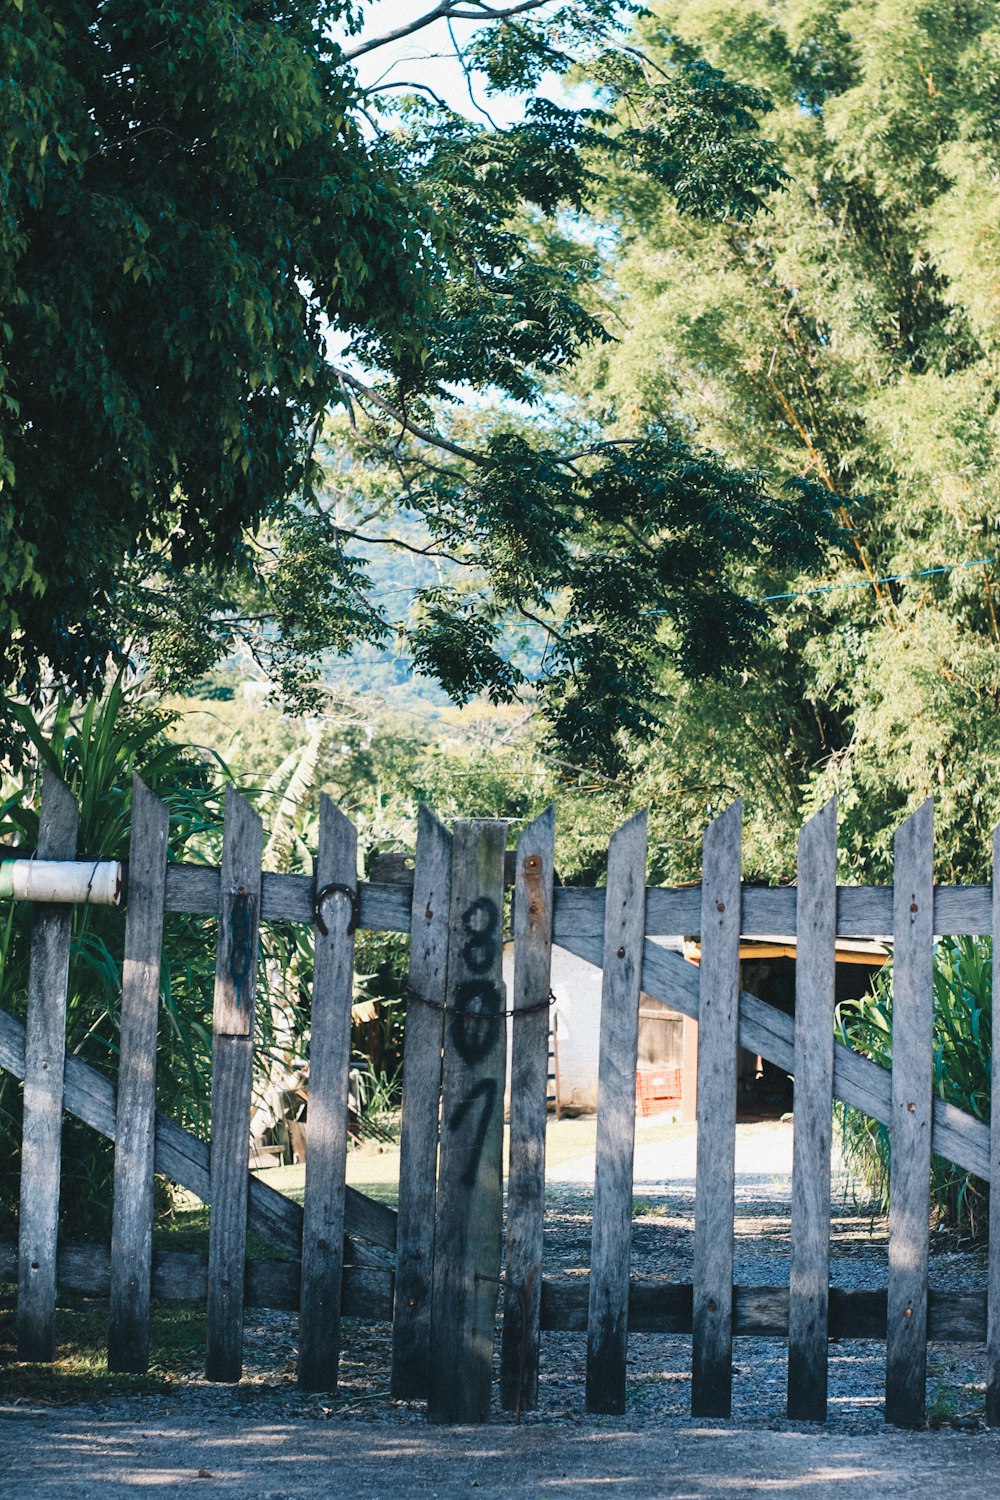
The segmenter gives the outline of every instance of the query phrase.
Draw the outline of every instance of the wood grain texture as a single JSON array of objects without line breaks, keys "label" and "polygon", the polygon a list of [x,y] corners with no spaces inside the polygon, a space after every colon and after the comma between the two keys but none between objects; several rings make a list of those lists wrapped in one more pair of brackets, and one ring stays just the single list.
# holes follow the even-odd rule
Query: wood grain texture
[{"label": "wood grain texture", "polygon": [[391,1391],[397,1399],[425,1399],[427,1394],[433,1271],[438,1139],[444,1017],[442,1009],[446,993],[452,847],[452,836],[424,804],[420,803],[412,901],[409,988],[404,1040],[397,1253],[392,1352]]},{"label": "wood grain texture", "polygon": [[614,833],[609,846],[604,935],[594,1202],[592,1236],[586,1386],[587,1410],[617,1414],[624,1412],[632,1217],[632,1194],[639,997],[644,935],[647,843],[647,812],[643,809]]},{"label": "wood grain texture", "polygon": [[460,822],[455,826],[451,875],[446,1015],[429,1367],[428,1420],[439,1423],[486,1422],[490,1409],[493,1339],[500,1270],[502,1219],[502,1147],[506,1046],[502,977],[503,861],[507,823],[492,821]]},{"label": "wood grain texture", "polygon": [[[159,1300],[204,1301],[208,1286],[208,1257],[195,1252],[153,1251],[152,1294]],[[295,1311],[300,1303],[300,1265],[298,1261],[248,1260],[245,1267],[244,1290],[245,1305]],[[59,1289],[108,1297],[111,1284],[111,1256],[108,1246],[64,1243],[59,1246],[57,1268]],[[347,1265],[343,1269],[341,1315],[388,1322],[391,1315],[392,1271]],[[12,1242],[0,1242],[0,1281],[16,1277],[17,1249]]]},{"label": "wood grain texture", "polygon": [[[64,1087],[67,989],[73,907],[55,905],[35,907],[32,927],[25,1040],[22,1153],[21,1164],[17,1322],[17,1351],[20,1360],[51,1361],[56,1347],[56,1256],[61,1168],[61,1137]],[[71,791],[50,771],[46,771],[43,784],[38,857],[65,860],[73,857],[77,847],[78,808]]]},{"label": "wood grain texture", "polygon": [[707,829],[703,847],[703,862],[697,1089],[697,1143],[693,1280],[692,1415],[710,1417],[731,1415],[732,1357],[732,1307],[737,1066],[742,802],[737,802]]},{"label": "wood grain texture", "polygon": [[932,1106],[933,944],[933,803],[930,799],[896,831],[894,850],[894,923],[891,1152],[888,1262],[889,1266],[885,1420],[900,1427],[922,1427],[925,1402]]},{"label": "wood grain texture", "polygon": [[[306,1158],[298,1369],[298,1384],[306,1390],[337,1390],[340,1341],[340,1306],[343,1259],[348,1094],[351,1051],[351,1013],[354,979],[354,933],[349,931],[352,908],[343,895],[325,905],[324,920],[329,930],[325,935],[316,926],[309,1059],[308,1153]],[[332,883],[355,887],[357,880],[357,834],[352,824],[326,795],[321,796],[316,882],[320,890]]]},{"label": "wood grain texture", "polygon": [[[933,1102],[933,1152],[988,1181],[990,1126],[937,1097]],[[891,1117],[891,1072],[837,1042],[834,1048],[834,1090],[836,1097],[888,1125]],[[746,992],[741,992],[739,1046],[760,1054],[787,1072],[794,1072],[794,1024],[792,1018]],[[677,953],[666,950],[647,938],[644,951],[642,990],[697,1021],[698,1017],[698,969]],[[602,955],[601,941],[566,937],[561,945],[568,951],[600,967]]]},{"label": "wood grain texture", "polygon": [[120,1055],[116,1118],[108,1357],[108,1371],[142,1373],[148,1369],[154,1193],[156,1057],[166,857],[169,819],[167,809],[136,775],[133,779],[128,895],[120,1023]]},{"label": "wood grain texture", "polygon": [[834,1047],[837,829],[836,800],[832,800],[801,829],[798,842],[798,942],[795,981],[794,1052],[794,1144],[791,1223],[788,1387],[788,1416],[800,1420],[825,1421],[827,1408],[829,1251]]},{"label": "wood grain texture", "polygon": [[[937,934],[989,935],[991,929],[991,886],[936,886],[934,894],[934,924]],[[837,888],[837,936],[867,938],[892,932],[892,887],[862,887],[842,886]],[[758,937],[797,933],[797,888],[746,885],[743,890],[743,936]],[[701,935],[701,892],[696,886],[676,889],[652,887],[646,893],[646,936]],[[600,938],[603,932],[604,890],[599,888],[556,887],[553,939],[561,947],[566,939]]]},{"label": "wood grain texture", "polygon": [[[995,957],[992,970],[992,1020],[991,1107],[989,1238],[986,1421],[992,1427],[1000,1426],[1000,959]],[[993,953],[1000,956],[1000,825],[993,834],[992,869]]]},{"label": "wood grain texture", "polygon": [[[211,1203],[210,1146],[169,1118],[156,1113],[155,1170],[189,1190],[207,1204]],[[73,1054],[65,1057],[64,1108],[108,1139],[116,1139],[116,1090],[110,1081]],[[301,1248],[302,1207],[259,1178],[248,1173],[249,1226],[278,1250],[297,1257]],[[345,1221],[349,1233],[391,1251],[396,1243],[396,1210],[348,1186],[345,1195]],[[24,1076],[25,1025],[0,1009],[0,1066],[20,1079]]]},{"label": "wood grain texture", "polygon": [[[992,928],[992,901],[990,885],[936,886],[934,894],[934,927],[938,934],[990,935]],[[867,937],[892,931],[892,887],[839,887],[837,893],[837,935],[844,937]],[[646,935],[700,936],[701,894],[697,887],[671,888],[651,887],[646,892]],[[796,933],[796,888],[747,885],[743,894],[743,935],[749,937]],[[601,938],[604,930],[604,888],[556,887],[554,899],[554,943],[562,946],[562,938]],[[168,865],[166,910],[212,915],[218,911],[219,871],[206,866],[179,864]],[[410,885],[393,882],[362,882],[359,889],[362,929],[405,932],[409,930],[411,902]],[[315,882],[308,876],[264,873],[261,916],[265,919],[312,923]]]},{"label": "wood grain texture", "polygon": [[[629,1329],[634,1333],[691,1334],[693,1291],[691,1283],[675,1283],[666,1278],[633,1278],[630,1288]],[[886,1339],[886,1289],[851,1290],[829,1289],[829,1338],[834,1339]],[[933,1340],[981,1344],[986,1330],[986,1297],[984,1292],[954,1293],[932,1290],[929,1294],[929,1335]],[[788,1333],[789,1288],[733,1286],[733,1330],[736,1335],[783,1339]],[[588,1287],[585,1275],[543,1279],[542,1331],[583,1332],[587,1328]]]},{"label": "wood grain texture", "polygon": [[246,1251],[254,1005],[256,989],[262,846],[261,820],[248,803],[229,787],[226,800],[213,1032],[211,1119],[211,1195],[206,1375],[212,1381],[236,1382],[242,1374],[244,1260]]},{"label": "wood grain texture", "polygon": [[[261,917],[269,921],[293,921],[313,926],[316,883],[311,876],[265,872],[262,879],[261,898]],[[166,911],[214,915],[219,911],[220,871],[211,867],[173,863],[167,868]],[[410,928],[411,891],[407,885],[360,882],[360,928],[366,930],[407,932]]]},{"label": "wood grain texture", "polygon": [[552,806],[523,830],[517,845],[513,918],[515,945],[511,1029],[510,1122],[504,1303],[500,1382],[502,1407],[520,1412],[537,1406],[545,1186],[545,1138],[547,1118],[548,1045],[550,1024],[551,940],[554,873],[555,810]]}]

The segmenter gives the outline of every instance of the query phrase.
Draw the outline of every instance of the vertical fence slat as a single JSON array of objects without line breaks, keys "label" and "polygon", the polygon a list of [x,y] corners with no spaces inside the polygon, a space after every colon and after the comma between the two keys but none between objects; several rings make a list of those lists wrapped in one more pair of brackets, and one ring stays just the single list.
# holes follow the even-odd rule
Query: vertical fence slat
[{"label": "vertical fence slat", "polygon": [[795,986],[794,1125],[789,1317],[788,1412],[790,1418],[823,1422],[826,1418],[828,1373],[828,1304],[836,940],[836,879],[837,845],[836,798],[832,800],[801,829],[798,842],[797,945]]},{"label": "vertical fence slat", "polygon": [[992,895],[992,939],[993,943],[992,996],[991,1117],[988,1296],[986,1422],[993,1427],[1000,1426],[1000,825],[993,834]]},{"label": "vertical fence slat", "polygon": [[353,905],[344,891],[322,895],[329,885],[347,886],[353,892],[357,885],[357,836],[354,827],[326,795],[321,797],[319,842],[316,875],[318,917],[328,929],[326,934],[316,925],[309,1068],[308,1148],[306,1161],[299,1338],[298,1382],[304,1389],[336,1391],[339,1361],[348,1103],[354,963]]},{"label": "vertical fence slat", "polygon": [[697,1152],[693,1288],[692,1415],[728,1417],[731,1413],[732,1363],[732,1277],[733,1265],[737,1072],[742,802],[738,800],[706,830],[703,849],[697,1098]]},{"label": "vertical fence slat", "polygon": [[517,849],[514,906],[515,956],[514,960],[509,1155],[505,1285],[500,1384],[502,1405],[507,1409],[527,1410],[537,1405],[545,1193],[545,1134],[546,1130],[554,867],[555,809],[551,807],[522,832]]},{"label": "vertical fence slat", "polygon": [[157,1032],[168,826],[168,810],[137,776],[133,777],[132,815],[120,1029],[120,1060],[116,1115],[114,1196],[112,1230],[108,1365],[110,1371],[144,1373],[148,1366],[154,1196],[155,1094]]},{"label": "vertical fence slat", "polygon": [[396,1399],[422,1399],[427,1397],[443,1027],[443,1006],[446,990],[452,847],[452,836],[427,807],[420,803],[413,886],[407,1010],[404,1039],[400,1166],[392,1346],[391,1391]]},{"label": "vertical fence slat", "polygon": [[640,985],[645,927],[645,891],[648,817],[644,810],[625,823],[613,836],[609,848],[604,937],[595,1184],[588,1310],[586,1404],[589,1411],[617,1414],[624,1412],[632,1213],[632,1187]]},{"label": "vertical fence slat", "polygon": [[437,1422],[483,1422],[489,1418],[494,1324],[499,1282],[502,1223],[502,1150],[506,1044],[502,978],[504,821],[458,822],[454,832],[450,909],[446,1020],[429,1371],[428,1419]]},{"label": "vertical fence slat", "polygon": [[213,1065],[211,1103],[211,1196],[207,1313],[207,1379],[218,1381],[237,1382],[242,1374],[243,1319],[252,1071],[253,1018],[256,987],[262,851],[262,820],[232,788],[227,790],[220,892],[220,910],[213,1020]]},{"label": "vertical fence slat", "polygon": [[933,948],[933,803],[931,798],[897,830],[894,849],[894,918],[891,1143],[888,1258],[889,1262],[885,1421],[904,1427],[923,1426],[925,1398],[932,1104]]},{"label": "vertical fence slat", "polygon": [[[68,972],[72,919],[72,906],[36,906],[32,931],[26,1029],[19,1232],[19,1277],[17,1315],[17,1346],[19,1359],[48,1362],[55,1358],[56,1338],[55,1322],[58,1219],[61,1164],[61,1139]],[[38,846],[39,858],[72,859],[76,851],[78,808],[72,793],[52,772],[45,772]]]}]

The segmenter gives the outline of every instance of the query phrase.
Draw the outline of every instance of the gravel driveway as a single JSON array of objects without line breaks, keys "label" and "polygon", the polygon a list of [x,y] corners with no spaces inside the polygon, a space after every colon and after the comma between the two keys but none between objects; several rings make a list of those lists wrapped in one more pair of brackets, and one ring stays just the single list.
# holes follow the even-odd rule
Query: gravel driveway
[{"label": "gravel driveway", "polygon": [[[919,1434],[893,1432],[881,1421],[885,1345],[863,1341],[833,1343],[830,1352],[830,1419],[822,1431],[785,1419],[786,1344],[779,1339],[735,1339],[734,1415],[729,1423],[690,1418],[690,1338],[636,1334],[629,1339],[628,1404],[624,1419],[584,1414],[585,1334],[543,1334],[539,1408],[516,1423],[498,1408],[488,1429],[428,1429],[421,1404],[392,1402],[388,1394],[389,1326],[346,1322],[342,1388],[337,1398],[302,1395],[294,1384],[295,1317],[252,1309],[247,1315],[245,1380],[237,1387],[208,1386],[195,1370],[167,1395],[118,1397],[55,1411],[0,1406],[0,1496],[161,1497],[198,1478],[201,1490],[282,1500],[305,1495],[479,1495],[699,1497],[792,1492],[797,1497],[858,1496],[932,1495],[946,1485],[950,1500],[1000,1491],[1000,1438],[982,1427],[983,1351],[973,1346],[931,1346],[928,1385],[929,1413],[948,1430]],[[633,1272],[690,1281],[693,1236],[694,1132],[676,1132],[667,1140],[639,1122],[635,1160]],[[749,1285],[787,1282],[792,1129],[787,1123],[737,1127],[736,1280]],[[589,1150],[550,1171],[546,1245],[547,1275],[587,1268],[594,1158]],[[886,1284],[885,1227],[853,1202],[841,1179],[833,1208],[831,1282],[844,1287]],[[935,1248],[930,1283],[955,1290],[983,1284],[985,1269],[982,1253]]]}]

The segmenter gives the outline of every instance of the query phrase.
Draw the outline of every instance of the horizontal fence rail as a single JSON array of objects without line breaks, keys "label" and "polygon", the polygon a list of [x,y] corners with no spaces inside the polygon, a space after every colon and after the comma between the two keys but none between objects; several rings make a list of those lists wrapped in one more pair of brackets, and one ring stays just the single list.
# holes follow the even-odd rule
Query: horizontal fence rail
[{"label": "horizontal fence rail", "polygon": [[[825,1419],[828,1340],[858,1337],[886,1342],[886,1418],[911,1428],[923,1422],[927,1339],[988,1342],[988,1421],[1000,1422],[1000,1316],[985,1292],[941,1293],[928,1288],[928,1187],[931,1152],[991,1182],[991,1125],[931,1095],[931,968],[935,935],[992,935],[1000,924],[995,886],[932,886],[933,810],[929,801],[899,828],[891,887],[836,886],[836,803],[829,804],[801,830],[797,887],[770,888],[742,883],[739,803],[714,821],[704,839],[704,884],[670,890],[646,887],[646,815],[632,817],[611,839],[607,887],[577,888],[555,884],[553,808],[523,830],[517,851],[505,854],[507,826],[492,819],[459,822],[453,835],[422,807],[416,851],[394,881],[358,881],[355,829],[325,798],[316,878],[261,871],[261,819],[233,790],[227,796],[223,869],[165,861],[166,811],[137,781],[132,856],[123,871],[127,926],[120,1085],[64,1050],[70,907],[36,905],[26,1023],[0,1009],[0,1067],[26,1082],[20,1244],[0,1243],[0,1279],[19,1279],[18,1338],[22,1358],[53,1357],[56,1286],[111,1297],[110,1365],[123,1371],[147,1366],[150,1298],[204,1299],[208,1310],[208,1377],[239,1380],[245,1306],[299,1310],[299,1381],[307,1389],[336,1391],[343,1316],[393,1322],[392,1394],[427,1401],[431,1421],[487,1421],[492,1401],[495,1311],[501,1306],[500,1402],[518,1413],[538,1404],[540,1335],[548,1330],[587,1333],[587,1408],[624,1412],[628,1335],[643,1332],[691,1337],[693,1413],[729,1415],[734,1335],[789,1339],[789,1415]],[[693,1282],[634,1277],[630,1271],[637,1041],[642,994],[701,1024]],[[559,948],[603,970],[595,1193],[588,1275],[544,1277],[545,1144],[552,952]],[[303,922],[315,933],[309,1128],[305,1209],[247,1170],[259,922]],[[398,1213],[346,1186],[347,1100],[355,929],[411,934]],[[769,1288],[733,1285],[736,1048],[757,1053],[796,1079],[790,1285]],[[207,1143],[153,1109],[159,940],[167,912],[211,915],[218,923],[212,1083],[213,1139]],[[887,1287],[845,1292],[829,1285],[831,1115],[835,1097],[892,1129],[893,1155]],[[832,1038],[835,937],[887,938],[894,952],[893,1069],[884,1068]],[[62,1110],[117,1143],[115,1230],[111,1248],[56,1241]],[[208,1255],[151,1249],[153,1169],[211,1206]],[[740,988],[740,937],[797,937],[796,1014],[789,1015]],[[66,787],[46,777],[38,853],[72,858],[77,806]],[[501,980],[505,885],[514,888],[514,984],[506,998]],[[506,1047],[510,1046],[510,1170],[505,1211],[501,1158]],[[246,1233],[259,1231],[285,1260],[247,1259]],[[699,967],[657,939],[699,938]],[[1000,1297],[1000,1235],[988,1279]]]}]

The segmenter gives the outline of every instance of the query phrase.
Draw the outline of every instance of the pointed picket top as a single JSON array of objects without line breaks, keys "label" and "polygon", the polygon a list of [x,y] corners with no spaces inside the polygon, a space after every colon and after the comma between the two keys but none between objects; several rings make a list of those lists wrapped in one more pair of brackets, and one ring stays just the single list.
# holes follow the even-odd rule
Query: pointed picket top
[{"label": "pointed picket top", "polygon": [[929,795],[917,809],[897,827],[894,837],[894,856],[897,861],[905,857],[909,849],[914,849],[933,836],[935,798]]},{"label": "pointed picket top", "polygon": [[730,841],[735,837],[740,838],[742,829],[743,798],[738,796],[728,808],[707,825],[703,838],[703,862],[709,846],[714,847],[722,841]]},{"label": "pointed picket top", "polygon": [[823,830],[828,837],[830,819],[836,828],[837,821],[838,798],[835,794],[803,824],[800,830],[799,837],[800,845],[803,838],[808,836],[810,830],[816,830],[812,837],[819,837],[819,830]]},{"label": "pointed picket top", "polygon": [[608,889],[611,885],[611,871],[616,867],[631,871],[642,868],[644,890],[648,832],[648,808],[643,808],[624,821],[610,837],[608,852]]}]

